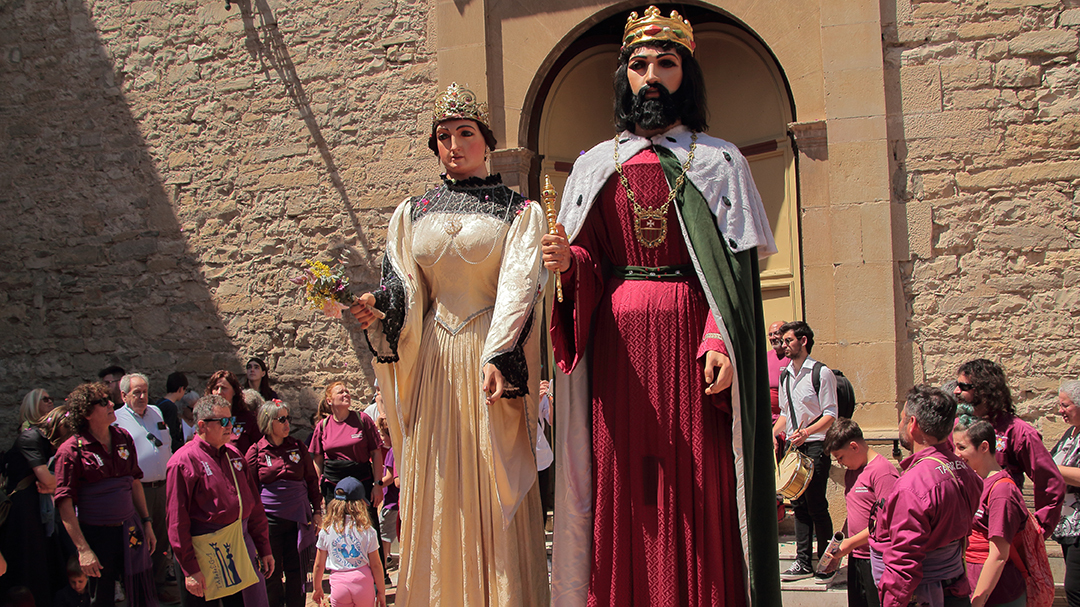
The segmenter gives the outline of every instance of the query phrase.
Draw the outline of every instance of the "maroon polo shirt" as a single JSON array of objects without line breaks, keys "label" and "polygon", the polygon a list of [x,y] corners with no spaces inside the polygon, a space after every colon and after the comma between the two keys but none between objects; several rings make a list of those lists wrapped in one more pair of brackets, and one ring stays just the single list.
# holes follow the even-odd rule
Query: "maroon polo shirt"
[{"label": "maroon polo shirt", "polygon": [[251,411],[241,411],[243,412],[232,411],[236,418],[230,442],[241,454],[245,454],[249,448],[261,438],[262,434],[258,427],[257,414]]},{"label": "maroon polo shirt", "polygon": [[280,446],[274,446],[265,436],[247,450],[245,459],[249,468],[253,473],[259,486],[267,485],[279,480],[303,481],[307,487],[307,492],[314,512],[321,512],[322,497],[319,487],[319,481],[312,459],[305,446],[298,440],[290,436],[285,438]]},{"label": "maroon polo shirt", "polygon": [[236,521],[240,515],[237,486],[243,500],[243,517],[248,519],[247,529],[260,556],[271,554],[266,517],[259,496],[259,492],[243,456],[230,443],[217,450],[197,435],[173,455],[168,464],[166,476],[168,536],[176,557],[186,577],[200,570],[191,543],[191,535],[211,532]]},{"label": "maroon polo shirt", "polygon": [[351,411],[343,421],[339,422],[331,415],[317,422],[311,441],[309,452],[313,455],[322,455],[325,460],[347,460],[360,463],[371,461],[371,452],[381,449],[381,442],[376,425],[366,413]]},{"label": "maroon polo shirt", "polygon": [[55,460],[55,471],[57,486],[54,498],[58,503],[60,499],[69,498],[77,505],[79,489],[85,485],[106,479],[127,476],[140,480],[144,476],[138,465],[137,456],[133,440],[127,431],[115,426],[109,426],[111,449],[107,450],[87,429],[67,439],[58,449]]}]

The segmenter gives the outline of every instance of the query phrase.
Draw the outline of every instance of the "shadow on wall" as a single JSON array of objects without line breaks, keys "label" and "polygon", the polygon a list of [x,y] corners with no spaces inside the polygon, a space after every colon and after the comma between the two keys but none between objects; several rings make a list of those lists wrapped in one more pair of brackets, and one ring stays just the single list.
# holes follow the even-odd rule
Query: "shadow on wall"
[{"label": "shadow on wall", "polygon": [[79,382],[96,379],[97,370],[111,363],[143,371],[162,384],[166,374],[177,369],[205,375],[218,368],[239,369],[235,347],[216,309],[199,260],[191,250],[170,199],[182,185],[183,175],[162,179],[122,91],[122,83],[83,1],[39,2],[0,0],[0,169],[0,266],[0,394],[4,394],[0,416],[2,435],[11,436],[19,398],[28,390],[42,385],[60,399]]},{"label": "shadow on wall", "polygon": [[[350,268],[349,274],[353,284],[357,285],[357,294],[378,284],[380,279],[381,256],[373,256],[375,247],[366,234],[366,229],[358,215],[330,146],[323,135],[322,128],[311,106],[311,100],[298,73],[287,44],[278,26],[278,18],[266,0],[239,0],[238,5],[244,28],[246,48],[268,81],[278,83],[294,106],[316,149],[343,210],[347,214],[356,243],[338,243],[328,251],[330,258],[343,259]],[[356,323],[346,317],[343,322],[349,330],[352,350],[365,370],[372,354]],[[319,394],[317,389],[311,393],[304,391],[299,400],[306,407],[318,407]]]}]

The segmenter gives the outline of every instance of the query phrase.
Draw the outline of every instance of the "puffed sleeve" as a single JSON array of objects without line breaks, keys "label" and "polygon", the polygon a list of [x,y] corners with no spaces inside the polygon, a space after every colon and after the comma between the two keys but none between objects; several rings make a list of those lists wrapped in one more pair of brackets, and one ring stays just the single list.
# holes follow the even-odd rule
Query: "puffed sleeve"
[{"label": "puffed sleeve", "polygon": [[[411,209],[415,200],[409,199],[399,205],[392,216],[387,229],[386,250],[382,264],[382,277],[380,286],[372,291],[376,300],[375,307],[386,315],[385,319],[377,320],[364,332],[369,347],[379,363],[394,363],[400,360],[399,346],[408,320],[414,311],[409,308],[426,300],[422,285],[419,279],[419,270],[411,253],[412,233]],[[418,315],[424,316],[421,308]]]},{"label": "puffed sleeve", "polygon": [[545,215],[537,202],[531,201],[521,207],[506,236],[492,321],[483,350],[482,363],[494,363],[503,376],[506,383],[504,398],[515,398],[528,394],[529,371],[524,350],[524,345],[532,328],[533,310],[540,294],[541,256],[540,239],[545,232]]}]

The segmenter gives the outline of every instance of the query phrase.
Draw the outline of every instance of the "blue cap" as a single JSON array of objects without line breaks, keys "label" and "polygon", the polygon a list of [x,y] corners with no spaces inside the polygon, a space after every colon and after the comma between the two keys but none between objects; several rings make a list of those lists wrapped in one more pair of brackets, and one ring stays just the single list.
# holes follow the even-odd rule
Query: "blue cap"
[{"label": "blue cap", "polygon": [[361,482],[353,477],[347,477],[336,483],[334,494],[334,499],[338,500],[361,501],[366,501],[366,492]]}]

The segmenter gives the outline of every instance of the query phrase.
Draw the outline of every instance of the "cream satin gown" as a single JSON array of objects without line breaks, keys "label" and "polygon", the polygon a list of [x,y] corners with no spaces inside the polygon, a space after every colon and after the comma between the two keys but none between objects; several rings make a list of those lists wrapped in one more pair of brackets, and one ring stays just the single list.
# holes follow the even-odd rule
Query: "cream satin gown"
[{"label": "cream satin gown", "polygon": [[[396,604],[408,606],[550,605],[550,596],[534,448],[537,408],[539,319],[533,324],[540,285],[540,237],[545,223],[539,205],[514,196],[504,208],[492,205],[489,197],[482,212],[441,212],[435,204],[423,205],[439,196],[437,190],[401,204],[391,221],[387,238],[388,263],[403,285],[405,318],[396,350],[398,361],[374,364],[382,386],[397,385],[395,398],[385,399],[395,447],[400,476],[401,560]],[[529,382],[529,396],[501,400],[488,408],[480,381],[483,363],[516,350],[527,368],[503,375]],[[381,341],[378,323],[367,332],[379,360],[393,359],[393,347]],[[474,191],[482,203],[487,187]],[[417,207],[433,209],[417,214]]]}]

